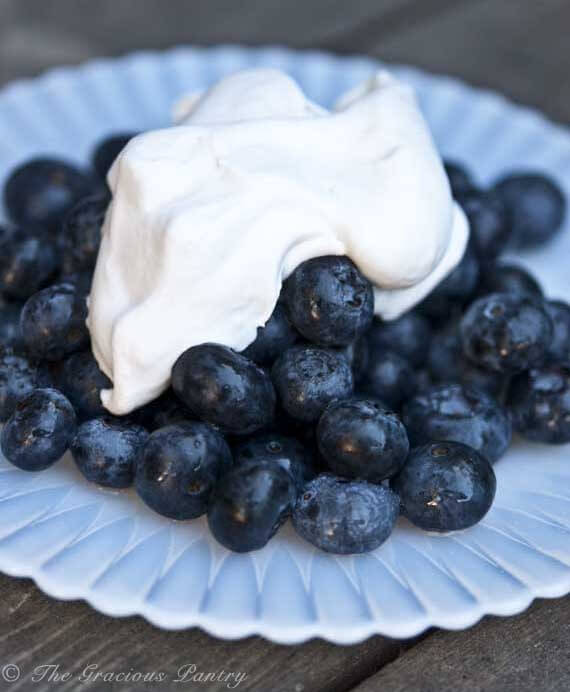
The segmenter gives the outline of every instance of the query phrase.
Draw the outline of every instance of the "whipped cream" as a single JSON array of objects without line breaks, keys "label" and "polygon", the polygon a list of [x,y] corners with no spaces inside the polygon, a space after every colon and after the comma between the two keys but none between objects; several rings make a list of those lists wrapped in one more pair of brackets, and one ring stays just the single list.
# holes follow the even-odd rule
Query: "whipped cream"
[{"label": "whipped cream", "polygon": [[107,180],[114,196],[106,218],[90,299],[88,322],[95,358],[114,386],[102,392],[102,402],[109,411],[120,416],[155,398],[168,386],[172,364],[185,349],[204,342],[219,342],[240,351],[252,342],[273,311],[284,279],[303,261],[322,255],[348,255],[375,286],[375,313],[385,319],[394,319],[420,301],[461,259],[468,237],[468,224],[460,208],[453,202],[443,166],[411,90],[383,71],[342,97],[331,112],[311,102],[291,78],[275,70],[257,69],[234,74],[203,93],[185,100],[180,109],[183,117],[177,126],[140,135],[130,142],[113,165]]}]

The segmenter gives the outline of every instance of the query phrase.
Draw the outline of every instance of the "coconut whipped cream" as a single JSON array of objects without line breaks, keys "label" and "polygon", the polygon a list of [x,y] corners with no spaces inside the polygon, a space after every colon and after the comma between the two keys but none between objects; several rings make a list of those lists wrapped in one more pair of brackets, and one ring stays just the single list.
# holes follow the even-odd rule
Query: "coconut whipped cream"
[{"label": "coconut whipped cream", "polygon": [[184,113],[178,126],[142,134],[131,141],[115,162],[107,179],[114,196],[106,218],[90,299],[88,321],[94,354],[102,370],[112,379],[113,388],[102,392],[103,405],[114,414],[125,414],[156,397],[168,386],[172,364],[185,349],[204,342],[218,342],[241,351],[255,339],[257,327],[264,325],[275,307],[283,280],[302,262],[321,255],[347,254],[375,286],[375,313],[385,319],[396,318],[423,298],[461,259],[468,237],[468,224],[460,208],[453,202],[441,161],[411,90],[383,71],[342,97],[332,112],[313,104],[290,77],[275,70],[255,69],[228,76],[205,93],[185,100],[181,108]]}]

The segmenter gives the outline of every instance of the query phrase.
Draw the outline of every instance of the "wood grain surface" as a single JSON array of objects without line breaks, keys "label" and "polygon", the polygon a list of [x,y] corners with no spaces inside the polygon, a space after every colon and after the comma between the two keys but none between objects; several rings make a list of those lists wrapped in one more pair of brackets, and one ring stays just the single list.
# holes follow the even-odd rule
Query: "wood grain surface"
[{"label": "wood grain surface", "polygon": [[[343,647],[316,640],[297,646],[280,646],[255,637],[235,642],[218,641],[200,631],[164,632],[136,617],[114,620],[98,613],[82,602],[58,602],[42,594],[29,580],[0,576],[0,669],[9,662],[20,667],[21,679],[11,683],[0,680],[0,690],[109,690],[196,689],[207,691],[229,689],[224,682],[174,684],[178,669],[194,664],[197,671],[246,673],[237,689],[264,692],[342,692],[346,690],[394,692],[449,690],[456,692],[517,692],[570,689],[570,598],[535,603],[525,614],[508,619],[488,618],[466,632],[431,631],[417,640],[399,642],[378,636],[355,646]],[[52,65],[74,64],[99,55],[116,55],[143,48],[159,49],[182,43],[209,44],[223,42],[257,44],[278,43],[301,48],[319,48],[345,53],[367,53],[388,60],[413,64],[429,70],[456,75],[478,85],[499,90],[519,101],[534,105],[561,122],[570,121],[570,53],[568,49],[570,6],[569,0],[317,0],[287,3],[282,0],[206,0],[0,0],[0,85],[15,78],[32,75]],[[78,682],[78,677],[87,665],[90,671],[164,672],[164,682]],[[70,680],[32,681],[36,666],[58,665],[59,674],[70,673]]]}]

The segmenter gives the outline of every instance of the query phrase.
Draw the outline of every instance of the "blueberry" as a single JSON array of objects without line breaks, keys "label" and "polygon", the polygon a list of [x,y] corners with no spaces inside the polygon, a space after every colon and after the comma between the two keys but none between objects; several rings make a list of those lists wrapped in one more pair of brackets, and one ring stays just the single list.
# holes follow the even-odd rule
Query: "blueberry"
[{"label": "blueberry", "polygon": [[243,351],[243,355],[252,360],[260,365],[271,365],[277,357],[297,340],[297,335],[289,321],[282,305],[277,304],[272,314],[264,327],[258,328],[256,340]]},{"label": "blueberry", "polygon": [[289,474],[283,468],[270,461],[255,460],[243,463],[224,474],[213,491],[208,509],[208,523],[211,532],[218,542],[230,550],[237,552],[245,552],[261,549],[273,536],[291,513],[296,497],[295,486]]},{"label": "blueberry", "polygon": [[271,375],[282,406],[287,413],[294,418],[307,422],[316,421],[329,403],[336,398],[343,399],[351,395],[353,390],[353,377],[350,365],[342,354],[329,350],[313,346],[292,346],[274,364]]},{"label": "blueberry", "polygon": [[93,181],[74,165],[59,160],[47,158],[37,158],[26,162],[14,170],[8,178],[4,190],[4,204],[9,216],[15,223],[25,225],[29,224],[42,226],[50,231],[58,231],[65,215],[78,200],[90,193],[93,187]]},{"label": "blueberry", "polygon": [[354,382],[359,383],[365,375],[369,365],[370,349],[366,333],[338,351],[346,358],[352,370]]},{"label": "blueberry", "polygon": [[459,194],[469,191],[475,187],[471,175],[468,171],[465,166],[455,161],[448,160],[444,160],[444,166],[449,182],[453,196],[455,197]]},{"label": "blueberry", "polygon": [[325,410],[318,423],[317,434],[319,448],[331,471],[341,476],[363,479],[372,482],[378,482],[391,477],[399,471],[406,459],[409,449],[408,437],[405,428],[397,415],[389,411],[376,399],[356,397],[348,400],[332,402]]},{"label": "blueberry", "polygon": [[328,474],[322,474],[305,485],[293,510],[292,521],[297,533],[309,542],[324,551],[339,554],[352,554],[368,552],[377,548],[390,536],[398,516],[399,508],[398,496],[389,488],[364,481],[351,480]]},{"label": "blueberry", "polygon": [[468,219],[470,227],[470,240],[477,255],[481,260],[491,260],[497,257],[506,247],[510,239],[511,229],[509,214],[501,196],[492,190],[486,191],[471,190],[460,193],[458,200]]},{"label": "blueberry", "polygon": [[19,355],[8,352],[0,354],[0,421],[5,421],[12,413],[19,399],[26,395],[36,388],[38,384],[38,374],[36,365],[23,355]]},{"label": "blueberry", "polygon": [[297,267],[284,284],[283,293],[290,321],[307,340],[322,346],[346,346],[367,330],[372,321],[374,306],[374,298],[372,286],[368,280],[364,278],[349,258],[340,256],[326,256],[308,260]]},{"label": "blueberry", "polygon": [[20,325],[23,340],[30,353],[35,357],[58,361],[68,354],[81,349],[89,344],[89,335],[85,322],[87,315],[86,296],[70,283],[60,283],[41,290],[29,298],[22,309]]},{"label": "blueberry", "polygon": [[136,463],[135,486],[137,493],[146,504],[156,512],[169,518],[181,520],[196,518],[206,512],[210,496],[220,476],[232,466],[232,458],[230,450],[223,436],[206,423],[194,421],[186,421],[169,425],[154,431],[147,440]]},{"label": "blueberry", "polygon": [[546,301],[544,306],[553,323],[553,336],[548,348],[547,355],[549,359],[570,362],[570,304],[562,301]]},{"label": "blueberry", "polygon": [[496,478],[492,467],[485,457],[469,446],[456,442],[436,442],[413,448],[402,470],[392,481],[392,487],[399,494],[402,514],[418,527],[427,531],[442,532],[466,529],[476,524],[486,515],[492,504],[496,489]]},{"label": "blueberry", "polygon": [[95,266],[101,238],[101,229],[105,216],[109,200],[105,195],[93,195],[80,200],[69,212],[64,219],[61,236],[62,253],[63,257],[62,264],[62,271],[67,274],[86,272],[91,272]]},{"label": "blueberry", "polygon": [[109,416],[86,421],[79,425],[76,435],[71,445],[71,453],[78,468],[88,481],[107,487],[116,488],[126,488],[133,484],[135,463],[148,437],[147,431],[141,426]]},{"label": "blueberry", "polygon": [[379,399],[393,409],[397,409],[401,403],[413,395],[417,387],[416,375],[411,365],[406,359],[391,351],[378,350],[372,349],[368,371],[359,386],[362,392]]},{"label": "blueberry", "polygon": [[416,395],[405,404],[403,410],[403,419],[412,445],[417,446],[433,441],[453,441],[462,443],[471,447],[493,463],[503,456],[511,441],[512,432],[510,419],[507,412],[497,401],[487,394],[472,387],[456,384],[436,385],[431,389]]},{"label": "blueberry", "polygon": [[435,383],[451,383],[468,385],[487,393],[499,399],[504,392],[508,377],[499,373],[481,368],[468,360],[463,351],[459,328],[457,322],[451,322],[445,328],[434,333],[430,346],[428,356],[428,369]]},{"label": "blueberry", "polygon": [[418,306],[418,311],[433,320],[438,321],[448,319],[450,315],[459,311],[474,295],[478,285],[480,274],[480,263],[470,243],[461,261],[435,288]]},{"label": "blueberry", "polygon": [[501,197],[509,212],[512,231],[512,242],[514,246],[521,248],[539,246],[549,241],[561,228],[566,210],[566,202],[563,192],[555,181],[543,175],[534,173],[520,173],[507,176],[496,183],[495,189]]},{"label": "blueberry", "polygon": [[0,297],[0,346],[3,349],[10,348],[16,351],[22,350],[24,346],[21,335],[20,326],[21,303],[7,302]]},{"label": "blueberry", "polygon": [[91,158],[93,167],[100,178],[105,179],[110,168],[117,157],[128,143],[137,134],[133,132],[128,133],[118,133],[108,137],[98,143],[93,152]]},{"label": "blueberry", "polygon": [[464,352],[472,361],[482,367],[501,373],[514,373],[531,367],[544,359],[553,334],[552,322],[543,306],[528,296],[503,293],[494,293],[476,300],[464,315],[460,327]]},{"label": "blueberry", "polygon": [[512,415],[514,428],[526,439],[553,444],[570,443],[570,361],[565,363],[551,363],[517,375],[511,383],[507,401]]},{"label": "blueberry", "polygon": [[216,425],[224,432],[242,435],[249,434],[268,425],[274,417],[275,401],[275,392],[268,374],[260,367],[242,355],[225,346],[210,343],[193,347],[184,352],[175,363],[172,370],[172,388],[181,401],[197,416],[206,422]]},{"label": "blueberry", "polygon": [[40,471],[49,467],[61,458],[68,448],[76,432],[76,418],[71,404],[61,393],[54,389],[46,388],[33,390],[20,399],[2,431],[1,446],[4,456],[13,464],[19,468],[28,471]]},{"label": "blueberry", "polygon": [[384,322],[375,319],[369,332],[368,337],[374,351],[382,350],[390,350],[405,358],[414,367],[419,367],[424,364],[431,336],[431,328],[426,318],[416,312],[408,312],[396,320]]},{"label": "blueberry", "polygon": [[266,462],[280,466],[291,476],[297,488],[301,488],[305,482],[314,476],[314,462],[312,453],[297,439],[277,433],[267,433],[252,437],[238,444],[234,450],[234,463],[236,467],[251,461]]},{"label": "blueberry", "polygon": [[537,280],[526,270],[521,266],[509,263],[497,262],[486,265],[482,273],[481,280],[478,290],[480,295],[485,295],[491,293],[510,293],[518,295],[526,295],[534,297],[540,300],[543,296],[542,290]]},{"label": "blueberry", "polygon": [[13,299],[24,300],[41,288],[47,283],[57,270],[57,261],[54,242],[49,237],[40,231],[23,230],[15,229],[4,236],[0,246],[0,291],[5,295]]},{"label": "blueberry", "polygon": [[71,354],[63,362],[59,382],[62,389],[73,405],[79,417],[83,420],[103,416],[106,412],[101,401],[100,394],[102,389],[108,389],[112,387],[111,381],[100,369],[90,350]]}]

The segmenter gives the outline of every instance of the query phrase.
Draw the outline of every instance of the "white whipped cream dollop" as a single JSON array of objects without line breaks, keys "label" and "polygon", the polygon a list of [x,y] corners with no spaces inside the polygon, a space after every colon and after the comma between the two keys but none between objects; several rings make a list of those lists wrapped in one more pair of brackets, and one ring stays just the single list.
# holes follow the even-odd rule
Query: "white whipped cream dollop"
[{"label": "white whipped cream dollop", "polygon": [[132,140],[114,163],[108,178],[113,197],[105,223],[89,304],[88,322],[95,358],[114,386],[101,394],[105,407],[114,414],[125,414],[158,396],[168,386],[172,364],[185,349],[204,342],[218,342],[241,351],[255,339],[257,327],[264,325],[275,307],[283,281],[301,262],[322,255],[348,255],[375,286],[375,313],[386,319],[396,318],[417,303],[460,261],[467,242],[469,224],[453,200],[441,161],[411,90],[384,71],[342,97],[332,112],[311,103],[292,79],[279,71],[259,69],[233,74],[203,94],[184,101],[185,115],[177,127],[145,133]]}]

